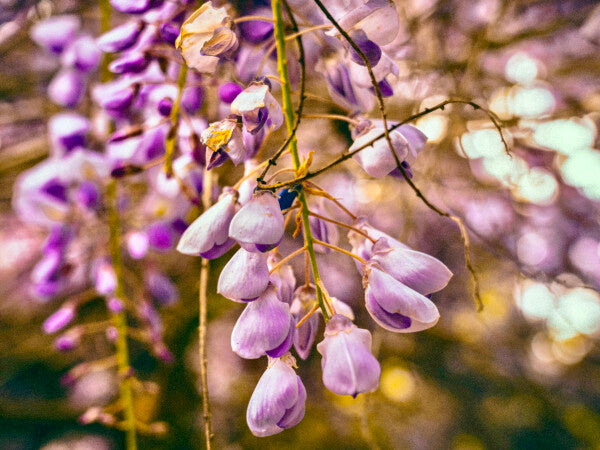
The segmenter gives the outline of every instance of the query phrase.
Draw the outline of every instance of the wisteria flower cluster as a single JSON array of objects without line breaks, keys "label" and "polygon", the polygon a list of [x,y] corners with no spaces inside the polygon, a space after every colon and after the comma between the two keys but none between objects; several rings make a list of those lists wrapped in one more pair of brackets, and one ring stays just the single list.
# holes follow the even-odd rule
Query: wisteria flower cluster
[{"label": "wisteria flower cluster", "polygon": [[[91,335],[104,334],[114,353],[75,366],[63,379],[68,384],[95,370],[116,369],[120,393],[114,404],[90,407],[81,418],[82,423],[99,422],[125,430],[128,449],[136,448],[136,433],[165,433],[166,424],[139,420],[133,398],[154,385],[138,380],[129,341],[136,339],[160,361],[173,361],[160,312],[179,302],[180,292],[161,264],[163,255],[178,253],[200,259],[200,336],[201,376],[207,446],[211,438],[206,371],[206,299],[212,259],[224,263],[216,283],[216,294],[244,306],[228,338],[233,352],[243,359],[263,359],[267,366],[248,401],[246,421],[255,436],[270,436],[297,425],[303,418],[309,393],[296,370],[303,360],[320,355],[322,383],[331,393],[353,397],[378,390],[382,369],[371,345],[374,326],[395,333],[415,333],[435,327],[441,316],[433,294],[446,288],[453,275],[443,261],[414,249],[378,227],[377,217],[361,217],[347,199],[316,184],[313,180],[348,160],[364,179],[406,184],[431,211],[458,224],[465,251],[466,268],[473,276],[476,297],[479,301],[478,281],[470,261],[468,229],[459,217],[435,206],[417,187],[419,171],[413,171],[419,158],[434,157],[426,134],[411,123],[457,102],[487,114],[491,127],[462,136],[462,150],[485,166],[486,151],[476,155],[475,144],[493,133],[497,157],[512,159],[502,120],[494,113],[469,100],[446,100],[403,119],[388,120],[385,103],[403,94],[398,89],[404,45],[397,5],[391,0],[272,0],[270,8],[241,4],[242,13],[226,2],[195,3],[188,0],[101,0],[102,30],[97,37],[84,32],[76,15],[55,15],[35,23],[29,32],[33,41],[56,63],[57,70],[47,88],[48,98],[60,109],[48,122],[50,157],[21,174],[14,189],[13,207],[22,220],[42,227],[48,236],[30,276],[30,294],[55,310],[41,325],[45,334],[56,334],[55,349],[65,352],[84,346]],[[363,288],[360,306],[335,296],[322,275],[325,257],[334,253],[352,259]],[[325,131],[316,143],[304,144],[298,131],[313,119],[332,119],[345,125],[346,148],[332,159]],[[106,306],[107,320],[76,323],[79,309],[100,297]],[[485,221],[481,235],[507,221],[503,215],[482,218],[467,210],[468,225]],[[311,110],[308,99],[333,105],[330,114]],[[311,92],[311,79],[326,84],[321,92]],[[179,257],[182,266],[193,258]]]}]

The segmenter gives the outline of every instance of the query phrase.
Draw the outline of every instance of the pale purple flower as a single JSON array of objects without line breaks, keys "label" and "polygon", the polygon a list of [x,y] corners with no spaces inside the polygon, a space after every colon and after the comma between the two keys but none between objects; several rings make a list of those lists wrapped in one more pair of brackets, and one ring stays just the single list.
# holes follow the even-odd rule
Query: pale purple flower
[{"label": "pale purple flower", "polygon": [[231,112],[242,117],[245,128],[252,134],[258,133],[265,125],[271,131],[279,128],[283,123],[283,113],[281,108],[270,92],[270,86],[262,81],[252,83],[242,92],[235,98],[231,104]]},{"label": "pale purple flower", "polygon": [[45,320],[42,326],[43,330],[46,334],[52,334],[62,329],[70,323],[74,319],[75,315],[75,306],[70,303],[65,303],[56,311]]},{"label": "pale purple flower", "polygon": [[[207,151],[214,152],[206,159],[213,163],[212,166],[217,166],[212,161],[217,153],[224,154],[225,157],[229,157],[236,166],[243,161],[245,156],[245,151],[241,129],[239,128],[235,119],[224,119],[222,121],[211,123],[208,128],[202,131],[201,136],[202,143],[206,145]],[[212,168],[210,163],[208,168]]]},{"label": "pale purple flower", "polygon": [[151,298],[159,305],[171,305],[175,303],[179,300],[179,294],[177,288],[167,276],[156,270],[150,270],[146,273],[145,282],[146,289]]},{"label": "pale purple flower", "polygon": [[66,49],[61,56],[61,61],[64,67],[65,66],[73,67],[82,72],[89,72],[95,69],[99,65],[101,53],[94,39],[87,35],[83,35],[70,44]]},{"label": "pale purple flower", "polygon": [[[379,46],[374,42],[368,39],[365,33],[361,29],[350,33],[352,39],[365,55],[371,66],[372,67],[376,66],[381,58],[382,52]],[[351,58],[355,63],[365,66],[365,64],[358,52],[355,51],[354,48],[348,45]]]},{"label": "pale purple flower", "polygon": [[266,290],[269,283],[269,270],[267,264],[267,255],[261,253],[249,252],[242,248],[236,252],[223,269],[219,277],[217,288],[217,292],[225,297],[235,301],[241,301],[243,302],[255,300]]},{"label": "pale purple flower", "polygon": [[231,342],[232,350],[240,356],[247,359],[256,359],[266,354],[272,357],[278,357],[288,352],[292,344],[295,328],[289,305],[278,298],[274,285],[270,285],[255,301],[248,303],[246,307],[238,319],[231,334]]},{"label": "pale purple flower", "polygon": [[99,190],[97,186],[94,182],[88,181],[83,181],[79,186],[77,190],[76,197],[77,202],[83,207],[89,209],[95,209],[98,205],[100,194]]},{"label": "pale purple flower", "polygon": [[296,425],[302,420],[305,410],[306,391],[302,382],[292,368],[296,364],[290,354],[282,358],[269,361],[269,366],[258,382],[249,402],[247,412],[247,422],[250,429],[253,434],[260,437],[273,435]]},{"label": "pale purple flower", "polygon": [[106,262],[100,262],[96,269],[95,274],[95,288],[99,295],[109,295],[115,292],[117,285],[117,280],[116,275],[114,269],[112,265]]},{"label": "pale purple flower", "polygon": [[120,12],[130,14],[140,14],[145,12],[152,7],[154,2],[150,0],[110,0],[110,3],[113,8]]},{"label": "pale purple flower", "polygon": [[324,384],[331,391],[340,395],[350,395],[355,398],[359,393],[371,392],[377,389],[381,372],[380,366],[377,360],[371,353],[371,335],[368,330],[357,328],[348,317],[337,313],[327,322],[324,340],[317,345],[317,349],[322,356],[321,364]]},{"label": "pale purple flower", "polygon": [[381,269],[405,285],[423,295],[427,295],[440,290],[446,286],[452,276],[452,272],[439,260],[428,254],[413,250],[405,246],[399,247],[392,247],[385,238],[380,238],[375,243],[372,249],[373,253],[370,261],[376,262]]},{"label": "pale purple flower", "polygon": [[140,259],[144,257],[148,251],[149,245],[148,237],[146,233],[138,231],[139,232],[133,232],[127,235],[126,239],[126,243],[129,254],[133,259]]},{"label": "pale purple flower", "polygon": [[[254,21],[246,21],[239,24],[239,28],[241,33],[242,38],[253,44],[258,44],[269,38],[272,34],[274,26],[271,22],[260,20],[256,20]],[[272,16],[271,8],[261,8],[251,12],[252,15],[267,16]]]},{"label": "pale purple flower", "polygon": [[117,314],[123,312],[125,308],[122,300],[116,297],[111,296],[106,298],[106,305],[108,310],[114,314]]},{"label": "pale purple flower", "polygon": [[109,64],[108,69],[113,73],[119,74],[128,73],[138,73],[146,69],[150,61],[150,60],[144,53],[131,51],[124,54],[117,59],[114,60]]},{"label": "pale purple flower", "polygon": [[256,251],[265,252],[274,248],[281,242],[284,232],[284,218],[275,195],[268,191],[264,191],[255,194],[253,198],[241,208],[233,218],[230,225],[229,232],[229,236],[239,242],[242,247],[249,251]]},{"label": "pale purple flower", "polygon": [[237,202],[238,192],[231,188],[225,188],[218,201],[194,221],[186,230],[181,237],[177,246],[177,250],[181,253],[189,255],[199,255],[205,258],[210,259],[216,258],[222,255],[230,249],[236,242],[229,237],[229,226],[239,206]]},{"label": "pale purple flower", "polygon": [[128,108],[132,103],[136,94],[136,89],[128,83],[121,80],[116,80],[116,81],[95,85],[92,90],[92,97],[98,105],[112,113],[119,113]]},{"label": "pale purple flower", "polygon": [[71,69],[63,69],[54,76],[48,87],[48,97],[56,104],[68,108],[76,106],[79,102],[85,90],[85,82],[83,77],[78,71]]},{"label": "pale purple flower", "polygon": [[80,22],[79,18],[73,15],[62,15],[50,17],[33,25],[30,31],[30,35],[33,41],[40,46],[53,53],[59,54],[72,41],[80,27]]},{"label": "pale purple flower", "polygon": [[238,46],[237,37],[230,27],[231,20],[228,16],[225,8],[214,8],[211,2],[206,2],[183,23],[180,34],[175,43],[176,47],[180,48],[187,65],[203,73],[214,73],[219,60],[219,56],[227,55]]},{"label": "pale purple flower", "polygon": [[77,147],[83,147],[86,141],[85,137],[91,127],[90,121],[83,116],[73,113],[60,113],[53,116],[48,123],[48,130],[51,143],[55,152],[60,155]]},{"label": "pale purple flower", "polygon": [[[319,324],[319,315],[314,313],[297,328],[294,338],[294,347],[299,356],[305,361],[309,355],[315,340]],[[314,286],[304,286],[304,285],[295,290],[290,310],[297,324],[303,318],[312,310],[316,303],[316,290]]]},{"label": "pale purple flower", "polygon": [[385,272],[374,262],[369,262],[363,269],[363,277],[366,288],[365,293],[366,309],[378,324],[389,331],[400,332],[414,332],[423,330],[434,326],[439,319],[439,313],[437,308],[431,300],[397,280]]},{"label": "pale purple flower", "polygon": [[[375,178],[386,176],[397,167],[396,160],[390,150],[386,138],[382,138],[355,154],[352,158],[370,175]],[[399,162],[402,162],[408,155],[408,144],[405,138],[396,130],[389,133],[393,148]],[[380,135],[384,132],[384,128],[373,128],[356,138],[349,150],[351,152],[359,148]]]},{"label": "pale purple flower", "polygon": [[144,23],[137,21],[130,21],[116,27],[100,36],[97,41],[98,46],[104,53],[113,53],[125,50],[131,47],[136,43],[139,36],[144,27]]}]

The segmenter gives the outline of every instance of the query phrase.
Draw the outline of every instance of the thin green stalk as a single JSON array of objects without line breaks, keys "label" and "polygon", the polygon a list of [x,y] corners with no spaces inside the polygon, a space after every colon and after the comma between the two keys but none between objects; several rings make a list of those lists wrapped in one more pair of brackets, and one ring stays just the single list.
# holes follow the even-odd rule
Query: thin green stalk
[{"label": "thin green stalk", "polygon": [[[285,117],[288,135],[292,134],[294,130],[295,120],[291,95],[290,83],[287,68],[284,25],[281,0],[272,0],[272,8],[275,22],[274,29],[275,40],[276,39],[278,71],[279,75],[283,82],[282,87],[282,106]],[[306,197],[304,192],[301,189],[298,195],[298,199],[301,205],[301,212],[306,246],[313,275],[313,280],[316,286],[318,303],[326,320],[329,320],[329,314],[325,305],[322,291],[319,285],[320,279],[314,246],[314,239],[310,228],[309,219],[309,212]],[[289,144],[289,149],[292,156],[293,165],[297,175],[301,165],[298,153],[297,140],[295,134]]]},{"label": "thin green stalk", "polygon": [[[211,450],[212,428],[212,420],[209,396],[207,365],[207,354],[206,350],[207,338],[207,298],[208,280],[210,269],[210,261],[202,257],[199,284],[199,348],[200,370],[200,378],[204,424],[205,443],[207,450]],[[202,202],[205,212],[211,205],[212,181],[212,173],[205,171],[205,184],[203,188]]]},{"label": "thin green stalk", "polygon": [[174,155],[178,124],[180,115],[181,101],[183,94],[183,90],[186,82],[188,69],[186,65],[182,64],[177,83],[178,89],[178,93],[174,104],[173,104],[170,116],[171,127],[168,133],[165,144],[165,172],[169,178],[173,172],[172,164]]},{"label": "thin green stalk", "polygon": [[[123,407],[124,427],[126,434],[126,450],[137,450],[136,421],[134,410],[132,384],[127,335],[127,313],[123,311],[112,316],[112,323],[118,333],[116,344],[118,373],[120,378],[120,401]],[[125,299],[123,280],[123,273],[124,269],[121,251],[121,239],[117,200],[117,185],[116,180],[112,180],[107,186],[107,198],[109,205],[110,252],[117,280],[116,296],[121,300]]]},{"label": "thin green stalk", "polygon": [[[104,33],[110,30],[111,26],[110,24],[111,20],[111,8],[109,0],[99,0],[100,18],[100,22],[101,32]],[[109,53],[104,53],[101,64],[100,75],[101,73],[101,81],[105,82],[109,81],[112,75],[108,69],[108,67],[111,58]]]}]

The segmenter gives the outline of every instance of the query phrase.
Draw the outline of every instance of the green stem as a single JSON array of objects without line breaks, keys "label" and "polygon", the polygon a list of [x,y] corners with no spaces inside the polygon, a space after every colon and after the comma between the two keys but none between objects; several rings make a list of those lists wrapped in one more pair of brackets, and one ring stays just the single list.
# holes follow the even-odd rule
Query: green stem
[{"label": "green stem", "polygon": [[180,114],[181,101],[184,87],[186,82],[188,67],[184,64],[182,64],[177,83],[178,89],[178,93],[174,104],[173,104],[170,116],[171,127],[168,133],[165,144],[165,172],[169,178],[173,173],[172,164],[173,160],[179,120]]},{"label": "green stem", "polygon": [[[100,18],[100,24],[101,32],[104,33],[110,30],[111,26],[111,8],[109,0],[99,0]],[[112,56],[108,53],[104,53],[102,60],[101,65],[100,73],[102,82],[108,82],[110,79],[112,74],[108,69],[109,64]]]},{"label": "green stem", "polygon": [[[204,430],[206,449],[211,450],[212,428],[212,419],[209,395],[207,364],[208,366],[207,355],[207,299],[208,281],[210,269],[210,261],[202,257],[199,284],[199,346],[200,374],[202,401],[203,416],[204,420]],[[205,182],[202,195],[202,203],[205,212],[211,206],[212,180],[212,172],[205,171],[204,178]]]},{"label": "green stem", "polygon": [[[137,450],[136,423],[134,411],[131,373],[127,335],[127,313],[123,311],[113,315],[112,322],[118,333],[116,344],[118,373],[120,378],[120,400],[122,404],[124,416],[124,426],[126,434],[126,450]],[[117,280],[116,296],[124,302],[125,296],[123,277],[124,268],[121,251],[120,222],[118,212],[117,181],[112,179],[107,188],[107,200],[109,204],[110,253]]]},{"label": "green stem", "polygon": [[[288,76],[285,41],[284,24],[282,9],[282,4],[281,0],[272,0],[272,8],[275,22],[274,29],[277,51],[277,63],[279,76],[283,82],[282,87],[282,106],[285,116],[287,132],[290,136],[294,130],[295,120],[291,95],[290,81]],[[314,239],[310,230],[309,217],[309,211],[305,194],[301,189],[298,195],[298,199],[301,205],[301,213],[305,238],[305,243],[309,257],[313,276],[313,280],[316,286],[318,303],[326,320],[329,320],[329,314],[325,305],[322,291],[319,285],[320,279],[314,246]],[[297,140],[295,134],[289,144],[289,148],[295,170],[297,173],[301,165],[298,153]]]}]

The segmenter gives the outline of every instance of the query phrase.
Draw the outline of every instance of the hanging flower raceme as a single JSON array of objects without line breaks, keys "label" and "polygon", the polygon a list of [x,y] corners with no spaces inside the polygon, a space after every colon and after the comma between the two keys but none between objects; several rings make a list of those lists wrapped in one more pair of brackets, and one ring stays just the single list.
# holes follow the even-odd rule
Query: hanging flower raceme
[{"label": "hanging flower raceme", "polygon": [[294,372],[295,362],[294,358],[289,354],[277,359],[269,359],[269,364],[267,369],[260,379],[249,401],[247,412],[247,422],[250,429],[253,434],[260,437],[273,435],[296,425],[302,420],[305,411],[306,391],[300,377]]},{"label": "hanging flower raceme", "polygon": [[208,259],[212,259],[217,258],[227,252],[236,242],[229,237],[229,226],[239,206],[237,202],[238,194],[234,189],[226,187],[217,202],[208,209],[189,226],[181,237],[177,246],[177,250],[181,253],[189,255],[198,255]]},{"label": "hanging flower raceme", "polygon": [[214,8],[211,2],[206,2],[182,24],[180,34],[175,43],[176,47],[180,48],[187,65],[203,73],[214,73],[220,57],[228,57],[238,48],[238,41],[235,32],[231,29],[233,24],[224,7],[220,8]]},{"label": "hanging flower raceme", "polygon": [[333,392],[340,395],[350,395],[355,398],[359,393],[370,392],[377,389],[381,372],[380,366],[377,360],[371,353],[371,335],[369,331],[355,326],[349,318],[344,315],[336,314],[327,322],[324,340],[317,345],[317,349],[322,356],[323,381],[326,387]]},{"label": "hanging flower raceme", "polygon": [[248,304],[238,319],[232,332],[231,339],[232,350],[240,356],[247,359],[255,359],[265,355],[272,357],[279,357],[288,352],[292,345],[295,328],[295,323],[288,304],[281,301],[278,297],[274,286],[270,285],[258,299]]},{"label": "hanging flower raceme", "polygon": [[248,132],[252,134],[256,134],[266,125],[267,129],[271,131],[279,128],[283,123],[283,111],[270,92],[271,86],[267,79],[251,83],[251,84],[235,98],[231,104],[231,112],[242,117],[243,123]]}]

